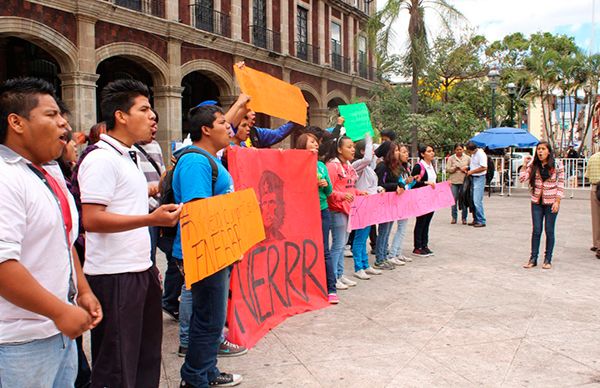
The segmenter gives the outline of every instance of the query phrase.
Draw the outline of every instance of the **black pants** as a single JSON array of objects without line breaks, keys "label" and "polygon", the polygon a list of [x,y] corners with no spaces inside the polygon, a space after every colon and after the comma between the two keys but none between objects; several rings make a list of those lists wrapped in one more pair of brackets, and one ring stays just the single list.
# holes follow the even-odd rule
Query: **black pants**
[{"label": "black pants", "polygon": [[429,228],[434,212],[433,212],[417,217],[414,229],[414,249],[422,249],[428,247],[429,232]]},{"label": "black pants", "polygon": [[371,249],[372,250],[374,251],[376,249],[377,233],[377,225],[372,225],[370,230],[369,237]]},{"label": "black pants", "polygon": [[125,388],[155,388],[160,385],[162,326],[161,291],[157,268],[153,266],[144,272],[87,276],[90,286],[102,305],[104,317],[101,323],[91,331],[92,371],[92,387]]}]

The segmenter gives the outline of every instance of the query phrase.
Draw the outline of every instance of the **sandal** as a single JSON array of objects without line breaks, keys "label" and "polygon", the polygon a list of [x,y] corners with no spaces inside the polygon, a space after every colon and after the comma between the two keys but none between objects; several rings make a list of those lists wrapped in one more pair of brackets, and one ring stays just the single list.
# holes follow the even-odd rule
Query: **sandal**
[{"label": "sandal", "polygon": [[467,221],[465,218],[463,221],[462,219],[462,224],[465,225],[467,225]]},{"label": "sandal", "polygon": [[536,267],[537,265],[536,263],[528,262],[527,264],[523,265],[523,268],[529,269],[530,268]]},{"label": "sandal", "polygon": [[456,219],[452,219],[451,222],[451,224],[456,224],[457,222],[457,220]]},{"label": "sandal", "polygon": [[547,263],[545,262],[542,267],[542,269],[551,269],[552,267],[553,266],[549,263]]}]

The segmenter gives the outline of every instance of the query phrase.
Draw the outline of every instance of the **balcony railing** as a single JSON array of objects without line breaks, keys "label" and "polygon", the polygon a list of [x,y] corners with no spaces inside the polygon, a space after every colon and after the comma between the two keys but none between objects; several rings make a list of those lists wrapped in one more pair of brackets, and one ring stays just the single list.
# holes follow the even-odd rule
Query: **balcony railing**
[{"label": "balcony railing", "polygon": [[350,71],[350,58],[348,58],[336,53],[331,53],[331,64],[332,68],[342,72],[349,73]]},{"label": "balcony railing", "polygon": [[198,29],[217,34],[226,37],[231,37],[231,19],[229,15],[198,4],[193,5],[194,11],[194,27]]},{"label": "balcony railing", "polygon": [[281,53],[281,36],[279,32],[276,32],[266,28],[265,26],[255,25],[250,25],[250,31],[252,39],[252,44],[258,47],[260,47],[276,53]]},{"label": "balcony railing", "polygon": [[296,55],[294,55],[298,58],[315,64],[319,64],[319,47],[315,47],[305,42],[299,41],[295,41],[295,45]]},{"label": "balcony railing", "polygon": [[165,14],[165,0],[113,0],[114,4],[120,6],[133,10],[144,13],[163,18]]}]

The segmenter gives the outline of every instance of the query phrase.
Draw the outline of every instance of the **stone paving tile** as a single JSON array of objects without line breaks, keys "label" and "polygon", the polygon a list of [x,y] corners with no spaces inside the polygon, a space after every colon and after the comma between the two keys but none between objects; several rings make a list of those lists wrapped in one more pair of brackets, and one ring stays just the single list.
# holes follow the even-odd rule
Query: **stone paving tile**
[{"label": "stone paving tile", "polygon": [[[437,212],[432,222],[430,247],[437,253],[433,258],[418,258],[405,266],[359,283],[357,287],[339,293],[341,301],[339,305],[290,318],[268,334],[245,356],[218,360],[223,371],[243,373],[245,387],[472,387],[517,387],[600,386],[600,263],[589,250],[591,228],[587,193],[576,193],[576,199],[564,199],[558,219],[554,268],[548,271],[520,268],[528,259],[531,227],[529,199],[522,191],[509,198],[497,196],[485,199],[488,227],[477,230],[467,226],[449,224],[449,210]],[[177,324],[164,317],[165,336],[163,347],[164,373],[160,387],[178,387],[181,358],[177,357]],[[406,256],[411,251],[412,235],[409,231],[404,246]],[[346,274],[351,276],[353,263],[351,258],[345,258]],[[410,232],[415,221],[410,221],[408,227]]]}]

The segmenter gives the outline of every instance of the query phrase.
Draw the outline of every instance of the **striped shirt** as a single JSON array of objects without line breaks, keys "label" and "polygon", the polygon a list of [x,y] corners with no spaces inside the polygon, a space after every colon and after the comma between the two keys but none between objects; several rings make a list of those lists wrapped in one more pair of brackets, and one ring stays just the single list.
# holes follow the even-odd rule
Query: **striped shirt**
[{"label": "striped shirt", "polygon": [[[545,205],[551,205],[555,202],[557,198],[562,198],[564,195],[564,168],[563,163],[557,160],[555,163],[555,168],[548,179],[544,181],[542,179],[539,171],[536,172],[535,185],[531,195],[531,201],[534,203],[540,203],[540,195],[542,199],[541,203]],[[532,167],[532,162],[530,162],[526,169],[521,171],[519,177],[520,181],[523,182],[529,181]]]},{"label": "striped shirt", "polygon": [[[146,180],[149,185],[158,185],[162,174],[165,170],[165,167],[161,147],[157,141],[153,140],[152,142],[142,145],[141,146],[148,155],[157,165],[161,172],[159,174],[152,164],[141,151],[137,150],[138,159],[140,164],[140,167],[145,176]],[[160,202],[157,194],[157,196],[149,198],[150,209],[148,210],[152,211],[157,208]]]},{"label": "striped shirt", "polygon": [[592,184],[596,184],[600,183],[600,152],[597,152],[591,156],[588,161],[587,168],[585,173],[585,177],[587,177]]}]

